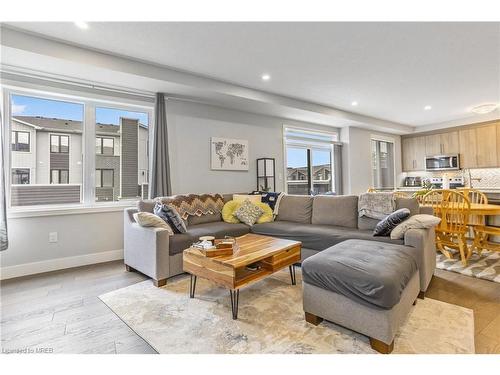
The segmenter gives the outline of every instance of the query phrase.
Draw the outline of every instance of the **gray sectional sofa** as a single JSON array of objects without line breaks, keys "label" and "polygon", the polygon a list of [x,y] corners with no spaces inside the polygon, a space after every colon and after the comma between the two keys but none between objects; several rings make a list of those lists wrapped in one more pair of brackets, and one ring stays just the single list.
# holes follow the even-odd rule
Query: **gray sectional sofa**
[{"label": "gray sectional sofa", "polygon": [[[154,201],[140,201],[137,208],[126,209],[124,215],[124,260],[129,270],[136,270],[152,278],[157,286],[165,285],[167,278],[183,273],[182,264],[182,251],[202,235],[213,235],[220,238],[226,235],[239,236],[250,232],[282,238],[297,240],[302,242],[302,260],[306,258],[339,243],[349,239],[357,239],[400,244],[413,248],[417,255],[421,293],[425,293],[432,277],[436,265],[434,229],[410,229],[402,240],[392,240],[388,237],[375,237],[371,234],[378,220],[363,217],[358,219],[358,196],[302,196],[286,195],[281,200],[277,217],[275,221],[250,227],[243,224],[232,224],[224,222],[220,214],[206,215],[199,217],[189,217],[187,225],[188,233],[169,236],[165,229],[140,227],[135,221],[132,215],[139,210],[153,212]],[[409,208],[412,215],[422,212],[416,200],[407,198],[396,198],[396,208]],[[224,195],[225,201],[232,200],[232,195]]]}]

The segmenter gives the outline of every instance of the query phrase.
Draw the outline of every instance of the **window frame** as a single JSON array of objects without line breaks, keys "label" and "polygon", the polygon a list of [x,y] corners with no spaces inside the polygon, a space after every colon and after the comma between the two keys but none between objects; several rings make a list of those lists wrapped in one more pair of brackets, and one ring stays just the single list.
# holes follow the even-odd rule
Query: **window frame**
[{"label": "window frame", "polygon": [[[20,152],[31,153],[31,133],[30,131],[20,130],[12,130],[10,131],[11,137],[11,144],[10,142],[11,147],[9,148],[11,152]],[[18,145],[19,143],[18,139],[19,137],[19,133],[24,133],[28,135],[28,150],[24,150],[14,149],[14,145]],[[12,135],[15,135],[15,141],[13,144],[12,141]]]},{"label": "window frame", "polygon": [[[100,147],[100,153],[96,152],[96,155],[110,156],[114,156],[115,154],[115,138],[111,137],[96,136],[95,138],[100,140],[100,144],[99,149]],[[104,154],[104,140],[106,139],[111,140],[113,144],[112,148],[112,152],[110,155]]]},{"label": "window frame", "polygon": [[[335,191],[337,175],[335,177],[334,170],[335,162],[333,145],[338,142],[339,137],[339,133],[335,128],[330,132],[325,130],[307,129],[283,124],[283,142],[284,180],[284,191],[288,194],[287,163],[288,165],[287,154],[287,148],[289,147],[306,149],[308,164],[308,181],[308,193],[314,188],[312,156],[314,150],[328,150],[330,153],[330,163],[331,167],[330,178],[330,187],[331,191]],[[317,134],[332,138],[331,141],[324,141],[320,139],[296,137],[297,136],[287,137],[286,134],[287,130],[292,130],[307,134]]]},{"label": "window frame", "polygon": [[[69,134],[50,133],[49,140],[49,151],[50,153],[59,154],[69,154],[70,152],[70,144],[71,138]],[[68,147],[67,151],[61,151],[61,141],[63,137],[67,138],[68,140]],[[52,151],[52,137],[56,137],[58,138],[58,142],[57,147],[58,147],[58,151]]]},{"label": "window frame", "polygon": [[[114,169],[108,168],[96,168],[96,176],[98,172],[100,175],[100,186],[98,186],[96,183],[95,187],[97,188],[98,187],[104,188],[107,187],[114,188]],[[103,185],[103,177],[104,171],[111,171],[112,175],[112,184],[111,186],[107,186]]]},{"label": "window frame", "polygon": [[[82,180],[81,199],[80,203],[24,206],[11,206],[11,172],[6,174],[6,197],[8,217],[30,217],[47,216],[63,214],[86,213],[116,211],[135,203],[138,199],[126,199],[110,202],[97,202],[95,198],[95,125],[95,107],[109,107],[120,110],[147,113],[148,117],[149,147],[152,140],[152,136],[154,120],[154,97],[144,96],[144,101],[133,97],[133,93],[129,96],[113,96],[112,90],[105,96],[96,90],[88,91],[79,91],[79,87],[73,86],[66,88],[57,88],[41,83],[30,83],[12,80],[1,84],[6,128],[5,129],[6,134],[10,134],[12,117],[11,111],[12,95],[29,96],[29,97],[81,104],[83,108],[82,135]],[[4,160],[4,170],[12,171],[11,156],[11,137],[4,137],[4,148],[9,151]],[[148,171],[151,172],[151,158],[148,154]],[[30,150],[33,149],[30,136]],[[32,176],[30,170],[30,182]]]},{"label": "window frame", "polygon": [[[373,188],[383,190],[391,191],[395,189],[397,184],[396,156],[396,139],[391,137],[386,136],[377,134],[370,134],[370,155],[371,153],[372,142],[375,141],[390,143],[393,145],[393,176],[394,186],[391,188],[383,188],[372,186]],[[373,185],[375,177],[374,174],[374,169],[371,167],[373,163],[373,159],[371,157],[370,159],[371,181],[371,185]]]},{"label": "window frame", "polygon": [[[12,178],[13,171],[18,170],[26,170],[28,175],[28,184],[30,183],[31,179],[31,169],[29,168],[15,168],[10,170],[11,174],[10,172],[11,180]],[[15,185],[24,185],[22,184],[12,184]],[[22,173],[25,174],[27,173]]]},{"label": "window frame", "polygon": [[[50,171],[50,184],[69,184],[69,170],[67,169],[51,168]],[[61,182],[61,172],[63,172],[63,171],[67,172],[67,176],[68,178],[67,182]],[[58,182],[56,183],[53,182],[53,171],[58,171]]]}]

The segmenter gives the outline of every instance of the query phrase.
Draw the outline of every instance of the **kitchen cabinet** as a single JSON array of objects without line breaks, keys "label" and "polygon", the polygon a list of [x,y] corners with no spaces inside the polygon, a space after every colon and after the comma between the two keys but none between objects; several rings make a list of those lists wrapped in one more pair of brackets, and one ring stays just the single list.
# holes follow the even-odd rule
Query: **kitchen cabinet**
[{"label": "kitchen cabinet", "polygon": [[469,125],[440,133],[434,134],[430,134],[414,137],[404,137],[402,140],[402,151],[403,171],[420,171],[425,170],[425,156],[460,154],[460,168],[477,168],[500,167],[500,121],[496,120],[473,125]]},{"label": "kitchen cabinet", "polygon": [[425,170],[425,137],[421,136],[421,137],[404,138],[402,141],[403,167],[403,171],[418,171]]},{"label": "kitchen cabinet", "polygon": [[430,156],[452,154],[459,154],[459,136],[457,131],[453,131],[437,134],[429,135],[425,137],[425,150],[426,156]]},{"label": "kitchen cabinet", "polygon": [[460,168],[477,168],[477,142],[475,129],[464,129],[459,131],[460,157]]},{"label": "kitchen cabinet", "polygon": [[496,167],[500,164],[498,162],[497,131],[497,127],[494,123],[493,125],[483,126],[460,130],[459,135],[461,166],[463,168],[479,168]]}]

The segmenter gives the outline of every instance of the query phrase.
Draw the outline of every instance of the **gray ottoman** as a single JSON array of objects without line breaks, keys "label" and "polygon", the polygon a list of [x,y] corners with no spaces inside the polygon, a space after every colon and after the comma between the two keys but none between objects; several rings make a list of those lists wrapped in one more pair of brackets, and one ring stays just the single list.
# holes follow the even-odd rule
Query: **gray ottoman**
[{"label": "gray ottoman", "polygon": [[303,286],[303,306],[307,322],[317,325],[324,319],[358,332],[369,337],[372,348],[382,353],[390,353],[393,349],[394,337],[406,318],[417,298],[420,290],[420,283],[415,250],[408,246],[364,240],[348,240],[331,247],[305,260],[302,264]]}]

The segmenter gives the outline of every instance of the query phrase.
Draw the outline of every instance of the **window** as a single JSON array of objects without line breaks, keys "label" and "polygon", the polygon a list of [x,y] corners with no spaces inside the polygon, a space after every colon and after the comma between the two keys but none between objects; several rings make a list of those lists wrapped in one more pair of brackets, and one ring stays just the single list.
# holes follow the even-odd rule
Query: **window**
[{"label": "window", "polygon": [[[11,207],[22,206],[84,203],[90,205],[99,201],[116,201],[141,197],[147,198],[149,172],[148,163],[149,122],[152,114],[152,104],[147,102],[123,105],[117,102],[112,108],[98,105],[99,101],[92,99],[74,99],[77,94],[65,100],[62,92],[40,94],[36,96],[22,94],[22,89],[14,91],[4,88],[5,97],[10,101],[10,115],[9,124],[11,135],[11,151],[8,159],[11,171],[9,198]],[[95,152],[85,153],[84,136],[95,139]],[[95,116],[83,116],[94,111]],[[104,103],[113,103],[113,97]]]},{"label": "window", "polygon": [[11,137],[12,151],[25,152],[30,152],[30,133],[26,131],[12,131],[11,133]]},{"label": "window", "polygon": [[334,141],[338,138],[335,133],[312,132],[300,129],[289,128],[285,128],[286,166],[286,185],[288,194],[298,194],[302,195],[332,193],[340,189],[334,185],[333,160],[333,151]]},{"label": "window", "polygon": [[394,159],[394,143],[389,141],[373,139],[371,141],[372,165],[372,186],[376,189],[383,190],[385,189],[390,190],[394,189],[395,172]]},{"label": "window", "polygon": [[114,187],[114,170],[112,169],[96,169],[96,188],[101,187]]},{"label": "window", "polygon": [[68,184],[69,182],[69,172],[68,170],[56,169],[52,169],[51,172],[50,184]]},{"label": "window", "polygon": [[10,155],[11,180],[10,195],[10,206],[52,205],[62,203],[81,203],[83,188],[83,175],[82,140],[84,113],[84,104],[46,97],[22,95],[6,92],[10,102],[11,115],[9,123],[11,134],[12,151]]},{"label": "window", "polygon": [[148,144],[149,140],[149,113],[129,111],[118,108],[96,107],[96,175],[95,179],[96,187],[96,201],[107,200],[136,199],[142,196],[142,191],[147,192],[148,188],[147,184],[149,172]]},{"label": "window", "polygon": [[30,182],[30,170],[28,169],[12,169],[12,184],[20,185],[21,184],[29,184]]},{"label": "window", "polygon": [[53,153],[69,153],[69,136],[65,135],[51,135],[50,138],[50,152]]},{"label": "window", "polygon": [[114,155],[114,139],[110,138],[96,137],[96,154],[99,155]]}]

